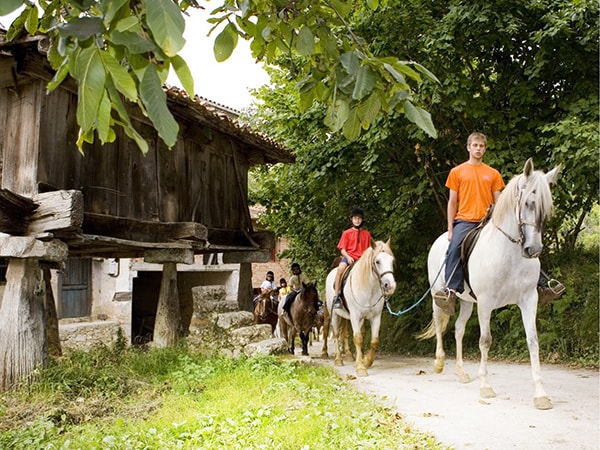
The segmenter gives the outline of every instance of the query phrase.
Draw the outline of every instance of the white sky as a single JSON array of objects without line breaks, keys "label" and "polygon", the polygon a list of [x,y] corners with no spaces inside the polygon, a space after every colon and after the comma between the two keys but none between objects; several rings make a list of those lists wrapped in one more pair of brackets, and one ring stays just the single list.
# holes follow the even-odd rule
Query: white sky
[{"label": "white sky", "polygon": [[[186,61],[192,73],[194,80],[195,94],[232,108],[242,109],[250,105],[253,100],[249,90],[266,84],[269,80],[261,65],[255,63],[251,55],[248,42],[240,39],[236,48],[231,57],[220,64],[215,60],[213,52],[213,44],[218,32],[213,32],[210,37],[206,37],[211,26],[206,21],[212,8],[218,6],[217,2],[208,3],[202,2],[206,6],[206,10],[189,9],[189,15],[186,19],[186,27],[184,36],[186,40],[186,44],[180,54]],[[0,16],[0,22],[7,28],[18,14],[14,13],[8,16]],[[169,84],[181,87],[181,83],[173,72],[168,79]]]}]

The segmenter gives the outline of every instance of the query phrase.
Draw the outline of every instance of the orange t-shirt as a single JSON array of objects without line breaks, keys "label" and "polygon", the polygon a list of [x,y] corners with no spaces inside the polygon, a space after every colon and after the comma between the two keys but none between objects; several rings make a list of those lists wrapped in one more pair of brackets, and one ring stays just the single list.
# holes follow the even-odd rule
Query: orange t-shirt
[{"label": "orange t-shirt", "polygon": [[458,211],[455,219],[473,222],[479,222],[485,215],[490,205],[494,203],[494,192],[502,190],[505,185],[499,172],[486,164],[475,165],[465,162],[452,169],[449,174],[445,186],[457,192],[458,206]]}]

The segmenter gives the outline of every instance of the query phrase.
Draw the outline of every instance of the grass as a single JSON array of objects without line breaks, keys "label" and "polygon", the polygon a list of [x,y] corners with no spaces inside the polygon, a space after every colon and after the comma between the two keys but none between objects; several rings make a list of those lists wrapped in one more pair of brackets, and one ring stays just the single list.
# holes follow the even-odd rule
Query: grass
[{"label": "grass", "polygon": [[193,354],[184,348],[143,351],[137,349],[99,348],[89,352],[72,352],[39,371],[29,385],[3,395],[0,410],[0,448],[21,449],[347,449],[397,449],[446,448],[429,435],[414,430],[395,412],[381,405],[373,398],[352,389],[329,368],[271,356],[236,360],[218,357],[209,358]]}]

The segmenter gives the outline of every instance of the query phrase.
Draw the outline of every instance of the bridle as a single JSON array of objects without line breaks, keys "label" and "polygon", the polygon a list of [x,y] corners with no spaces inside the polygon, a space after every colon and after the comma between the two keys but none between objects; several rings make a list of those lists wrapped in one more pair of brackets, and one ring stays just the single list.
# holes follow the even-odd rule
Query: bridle
[{"label": "bridle", "polygon": [[[385,291],[382,280],[385,275],[392,274],[393,277],[393,271],[389,270],[379,273],[375,268],[375,259],[377,255],[373,256],[373,262],[371,265],[371,270],[372,272],[378,280],[380,288],[381,293],[382,293],[379,297],[373,304],[369,305],[369,308],[373,308],[383,299],[387,300],[388,296],[384,293]],[[352,298],[356,298],[353,288],[352,281],[352,277],[349,278],[350,289],[352,293]]]},{"label": "bridle", "polygon": [[536,223],[522,219],[521,214],[521,205],[524,188],[521,188],[516,195],[515,210],[515,219],[517,223],[519,231],[519,237],[520,238],[516,239],[512,237],[495,223],[492,217],[492,222],[497,230],[498,230],[511,242],[522,246],[525,240],[524,226],[533,226],[537,231],[541,229],[540,225]]}]

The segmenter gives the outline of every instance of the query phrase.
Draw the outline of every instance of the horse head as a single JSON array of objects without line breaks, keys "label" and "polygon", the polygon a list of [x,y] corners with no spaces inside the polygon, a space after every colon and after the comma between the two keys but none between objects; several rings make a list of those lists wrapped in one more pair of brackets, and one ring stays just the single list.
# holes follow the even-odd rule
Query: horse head
[{"label": "horse head", "polygon": [[380,283],[381,289],[384,295],[389,296],[393,294],[396,288],[396,284],[394,276],[394,261],[395,259],[391,250],[391,239],[388,239],[385,243],[381,241],[372,242],[373,255],[372,258],[372,267],[378,278]]},{"label": "horse head", "polygon": [[272,290],[267,290],[259,294],[258,300],[254,310],[254,315],[264,321],[267,319],[269,314],[273,308],[272,305]]},{"label": "horse head", "polygon": [[515,219],[519,235],[519,239],[513,239],[504,232],[510,240],[521,245],[522,255],[527,258],[538,258],[543,248],[542,237],[544,221],[551,214],[553,203],[550,189],[551,185],[556,183],[560,166],[556,167],[545,175],[542,171],[535,171],[532,159],[530,157],[525,164],[523,173],[510,181],[505,190],[507,195],[501,195],[498,204],[503,200],[501,210],[509,209],[515,212]]}]

